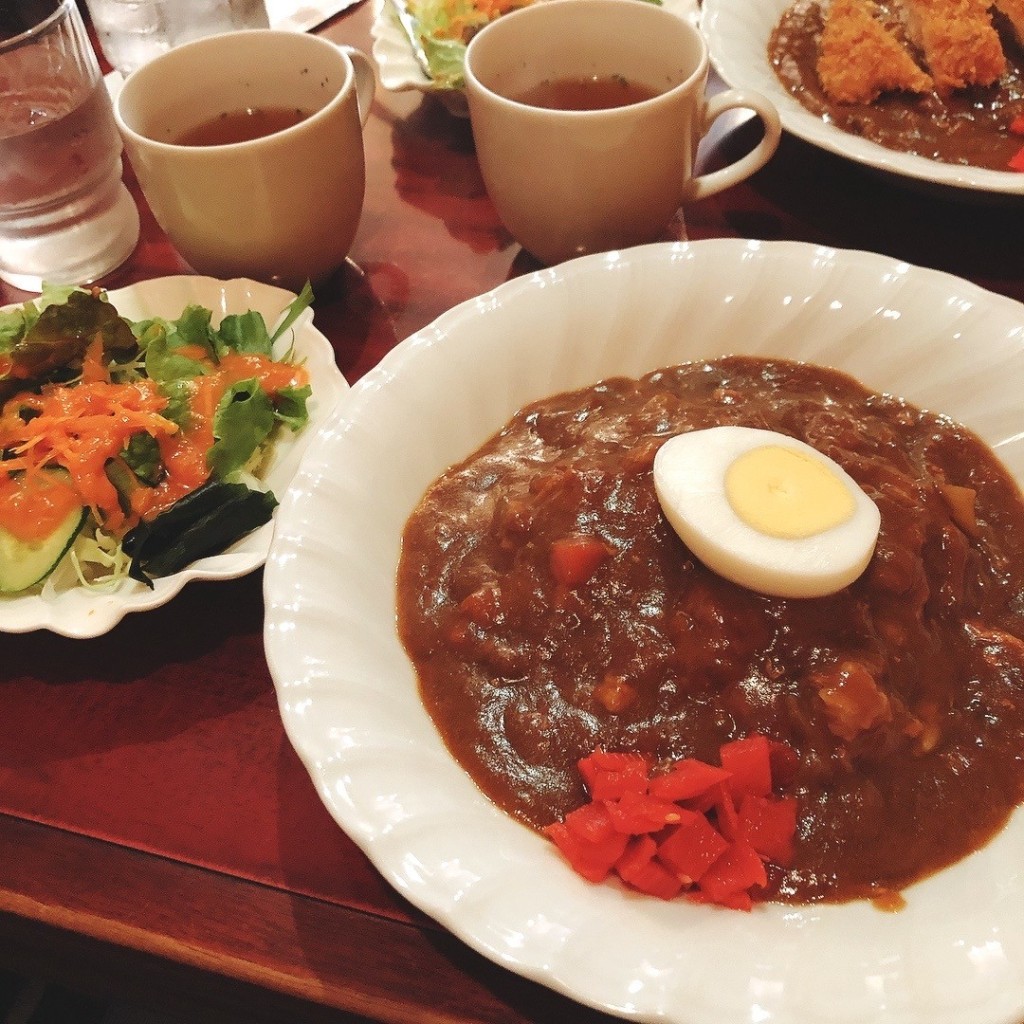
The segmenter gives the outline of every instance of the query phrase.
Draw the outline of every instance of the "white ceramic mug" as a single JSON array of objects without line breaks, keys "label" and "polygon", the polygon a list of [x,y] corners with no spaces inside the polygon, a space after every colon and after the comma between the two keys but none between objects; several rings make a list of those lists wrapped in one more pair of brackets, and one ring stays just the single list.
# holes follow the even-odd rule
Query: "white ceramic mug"
[{"label": "white ceramic mug", "polygon": [[[250,30],[203,38],[170,50],[129,75],[115,101],[115,114],[128,156],[156,219],[185,260],[198,272],[217,277],[243,276],[296,289],[307,279],[317,283],[342,263],[350,250],[361,215],[366,181],[362,132],[374,95],[376,77],[365,54],[314,35],[274,30]],[[268,135],[242,142],[204,146],[179,144],[182,134],[217,116],[248,108],[294,109],[309,113],[301,122]]]},{"label": "white ceramic mug", "polygon": [[[729,90],[707,98],[708,52],[700,31],[673,13],[643,0],[547,0],[500,17],[475,36],[467,49],[465,81],[472,128],[485,186],[506,228],[527,251],[548,264],[579,255],[654,241],[683,204],[709,196],[744,179],[764,165],[777,148],[781,132],[777,110],[767,98],[753,91]],[[611,79],[619,77],[653,92],[653,97],[626,105],[594,110],[549,109],[520,101],[524,93],[542,83],[567,79]],[[750,153],[724,168],[695,178],[692,172],[697,145],[717,116],[732,108],[752,108],[764,123],[764,137]]]}]

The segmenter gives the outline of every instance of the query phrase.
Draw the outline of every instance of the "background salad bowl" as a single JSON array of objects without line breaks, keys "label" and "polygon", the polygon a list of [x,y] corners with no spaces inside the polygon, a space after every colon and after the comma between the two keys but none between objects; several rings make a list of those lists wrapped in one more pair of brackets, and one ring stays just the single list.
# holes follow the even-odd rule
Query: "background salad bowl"
[{"label": "background salad bowl", "polygon": [[522,277],[455,308],[398,346],[356,385],[311,445],[281,509],[265,575],[265,645],[284,725],[329,812],[401,894],[492,960],[592,1006],[635,1020],[699,1024],[1002,1024],[1024,1018],[1024,811],[983,849],[907,889],[900,912],[882,912],[869,903],[790,905],[761,903],[750,913],[636,896],[609,883],[594,886],[575,875],[548,840],[495,808],[449,753],[420,698],[415,673],[396,633],[396,576],[404,524],[430,482],[472,452],[528,402],[621,374],[636,376],[659,367],[734,353],[802,360],[850,372],[873,390],[892,392],[967,424],[995,449],[1017,481],[1024,480],[1024,434],[1020,432],[1019,382],[1024,371],[1024,309],[962,280],[873,254],[783,242],[765,243],[729,239],[654,245],[590,256]]},{"label": "background salad bowl", "polygon": [[[424,66],[424,58],[429,63],[429,55],[418,56],[411,39],[420,28],[406,0],[373,0],[374,17],[371,28],[373,40],[372,52],[378,67],[380,82],[384,88],[395,91],[414,90],[437,97],[451,113],[461,117],[469,117],[464,93],[460,86],[453,86],[445,76],[451,74],[452,59],[449,54],[445,67],[432,76]],[[661,5],[694,24],[698,22],[700,9],[696,0],[662,0]],[[624,2],[650,2],[650,0],[624,0]],[[430,24],[421,27],[429,32]]]},{"label": "background salad bowl", "polygon": [[[72,573],[57,572],[44,585],[20,594],[0,596],[0,632],[23,632],[41,628],[77,639],[97,636],[111,630],[127,613],[143,611],[165,604],[192,580],[230,579],[249,573],[263,564],[269,549],[273,526],[271,521],[235,543],[221,554],[197,560],[182,571],[155,579],[152,589],[132,579],[123,579],[113,590],[89,589],[78,583]],[[243,279],[223,280],[197,276],[176,276],[150,280],[109,292],[107,296],[121,315],[133,321],[158,316],[174,320],[189,303],[212,309],[215,325],[227,314],[253,310],[262,314],[271,331],[295,295],[283,289]],[[312,393],[308,403],[309,420],[297,434],[285,429],[274,442],[260,477],[279,500],[289,487],[311,437],[326,420],[348,386],[335,361],[334,351],[327,338],[313,327],[313,312],[307,308],[275,344],[275,355],[281,355],[293,345],[296,359],[308,369]]]}]

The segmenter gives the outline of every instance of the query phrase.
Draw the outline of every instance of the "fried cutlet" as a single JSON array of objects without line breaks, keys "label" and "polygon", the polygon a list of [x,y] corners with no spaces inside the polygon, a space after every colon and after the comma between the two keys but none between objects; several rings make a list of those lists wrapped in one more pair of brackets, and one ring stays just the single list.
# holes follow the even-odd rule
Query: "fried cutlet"
[{"label": "fried cutlet", "polygon": [[817,73],[823,88],[832,100],[841,103],[871,103],[882,93],[891,91],[928,92],[932,87],[932,80],[914,61],[895,36],[875,16],[876,7],[872,0],[834,0],[825,16],[817,66]]},{"label": "fried cutlet", "polygon": [[988,0],[905,0],[908,33],[923,54],[925,63],[940,94],[960,88],[989,85],[998,80],[1005,70],[1005,60],[997,32],[992,25]]}]

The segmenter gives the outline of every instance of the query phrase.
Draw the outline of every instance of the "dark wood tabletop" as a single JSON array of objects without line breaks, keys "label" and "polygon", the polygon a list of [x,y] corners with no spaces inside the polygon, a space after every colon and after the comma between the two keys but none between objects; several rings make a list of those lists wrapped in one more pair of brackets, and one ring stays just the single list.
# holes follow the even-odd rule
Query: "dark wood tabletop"
[{"label": "dark wood tabletop", "polygon": [[[190,1018],[310,1021],[361,1018],[391,1022],[595,1022],[604,1018],[480,958],[395,894],[330,818],[283,733],[263,649],[261,573],[237,581],[191,584],[162,609],[128,617],[105,637],[74,641],[43,632],[3,636],[0,648],[0,967],[40,973],[89,990],[124,993],[186,1010]],[[483,188],[469,125],[428,96],[379,90],[366,130],[367,189],[363,219],[348,264],[317,292],[314,314],[348,380],[353,383],[401,340],[465,299],[538,267],[504,231]],[[787,136],[774,159],[748,182],[689,208],[666,230],[665,239],[734,237],[793,240],[872,251],[966,277],[996,292],[1024,301],[1024,201],[927,188],[870,171]],[[110,288],[189,270],[153,221],[127,167],[125,175],[142,211],[142,239],[127,264],[101,283]],[[712,166],[753,145],[757,124],[732,119],[718,126],[699,156],[702,166]],[[369,52],[372,11],[365,0],[317,30]],[[27,295],[0,284],[0,302],[21,301]]]}]

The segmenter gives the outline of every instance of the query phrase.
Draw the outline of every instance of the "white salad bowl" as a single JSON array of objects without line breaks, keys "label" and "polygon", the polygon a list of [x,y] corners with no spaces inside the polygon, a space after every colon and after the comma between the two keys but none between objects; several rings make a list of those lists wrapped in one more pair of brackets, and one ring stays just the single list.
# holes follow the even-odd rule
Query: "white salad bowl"
[{"label": "white salad bowl", "polygon": [[[94,637],[110,631],[126,614],[163,606],[192,580],[232,579],[247,574],[264,564],[274,526],[270,522],[232,545],[224,553],[198,560],[180,572],[153,580],[153,588],[128,578],[112,589],[89,589],[77,583],[72,573],[60,573],[60,583],[53,580],[22,594],[0,596],[0,631],[13,633],[44,629],[74,638]],[[107,296],[121,314],[132,321],[158,316],[174,320],[189,303],[211,308],[215,324],[227,314],[260,311],[271,330],[295,295],[285,290],[244,279],[222,280],[197,276],[174,276],[150,280],[109,292]],[[312,393],[308,403],[309,421],[300,432],[281,431],[270,453],[262,475],[262,480],[280,501],[298,470],[300,458],[313,434],[323,424],[348,385],[337,366],[331,343],[313,327],[313,312],[307,308],[276,344],[281,354],[294,344],[296,355],[309,371]]]},{"label": "white salad bowl", "polygon": [[[460,117],[468,117],[468,108],[464,92],[432,81],[418,61],[408,36],[402,27],[398,14],[391,0],[373,0],[373,20],[371,25],[372,53],[377,64],[381,85],[391,91],[415,90],[435,97],[453,114]],[[696,25],[699,17],[698,0],[663,0],[663,6]],[[632,0],[632,2],[648,2],[648,0]]]}]

